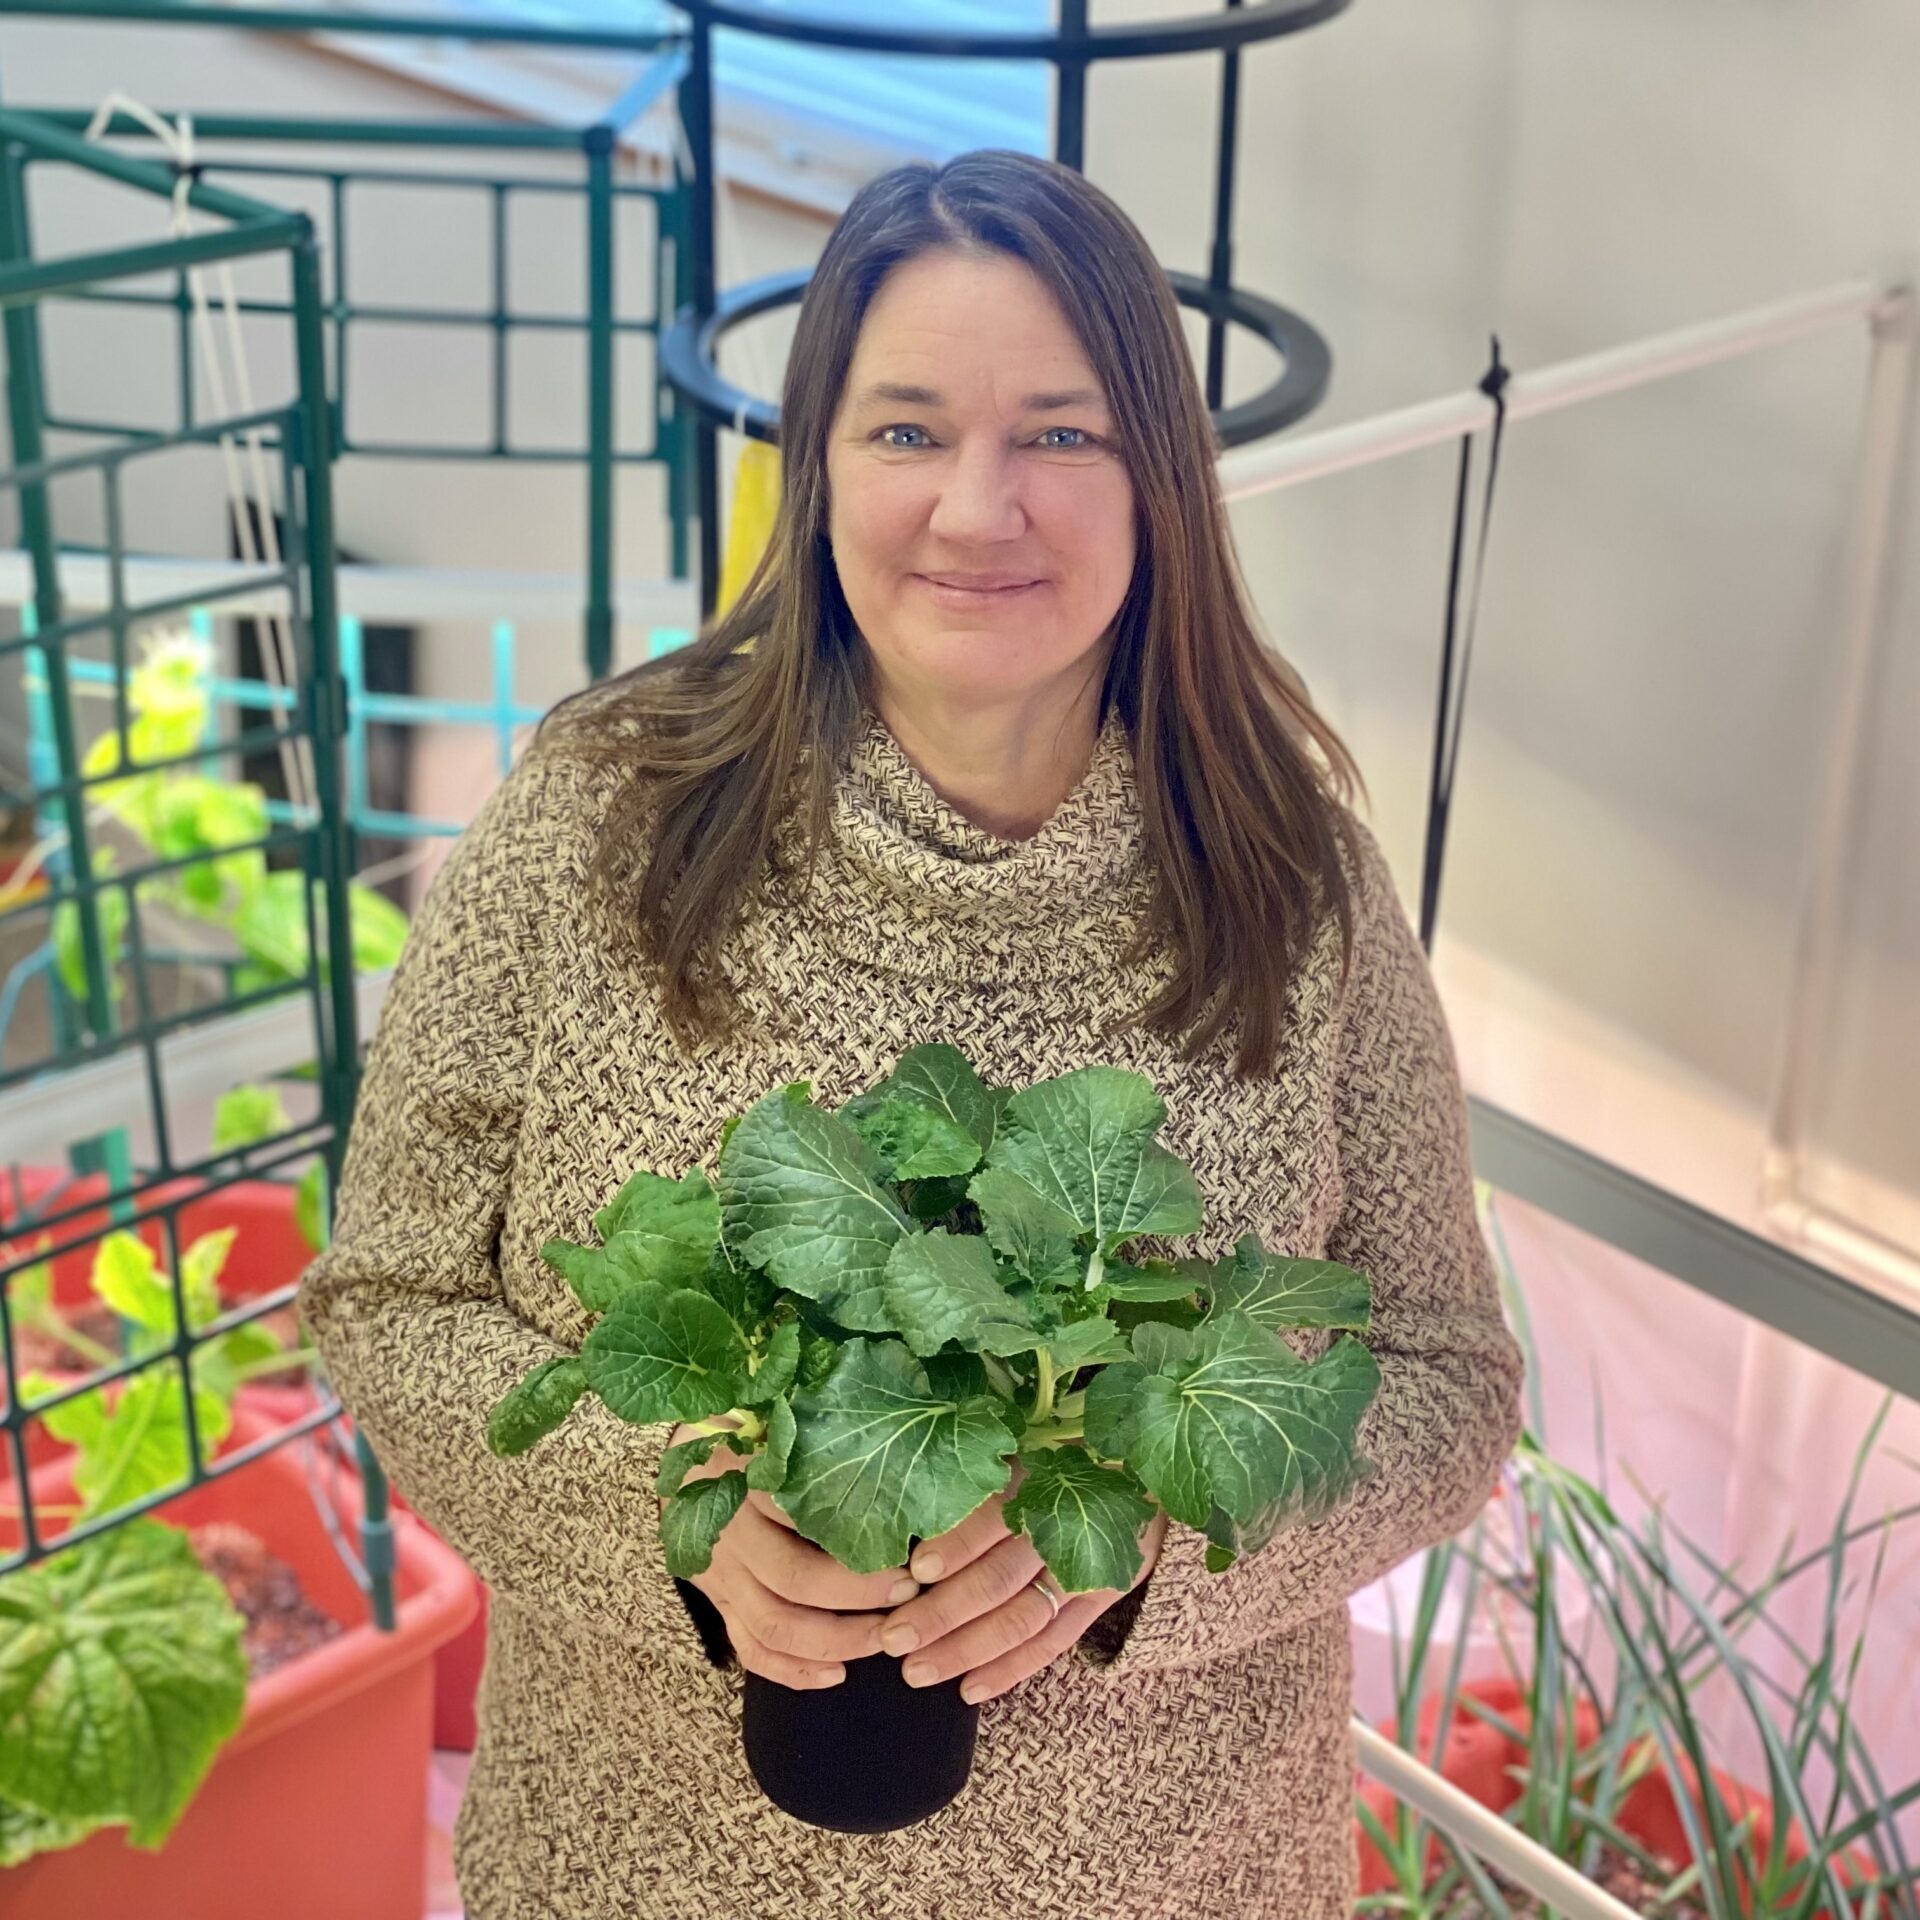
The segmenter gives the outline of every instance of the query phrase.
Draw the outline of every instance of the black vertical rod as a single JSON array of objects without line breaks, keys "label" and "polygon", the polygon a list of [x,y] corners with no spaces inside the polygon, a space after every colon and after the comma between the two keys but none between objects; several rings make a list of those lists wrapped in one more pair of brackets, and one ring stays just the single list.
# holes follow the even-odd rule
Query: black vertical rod
[{"label": "black vertical rod", "polygon": [[[1215,297],[1209,309],[1205,386],[1208,409],[1217,414],[1223,405],[1227,327],[1223,303],[1233,284],[1233,217],[1236,176],[1240,83],[1240,56],[1237,49],[1228,49],[1223,58],[1213,240],[1208,278]],[[1243,0],[1226,0],[1229,12],[1238,10]]]},{"label": "black vertical rod", "polygon": [[[1057,55],[1058,67],[1055,145],[1055,160],[1077,171],[1084,171],[1087,63],[1085,59],[1065,50]],[[1062,37],[1070,42],[1084,39],[1088,23],[1088,0],[1060,0],[1058,27]]]},{"label": "black vertical rod", "polygon": [[[701,320],[711,316],[716,305],[712,42],[710,27],[700,18],[689,19],[689,64],[680,88],[681,116],[686,133],[692,177],[686,184],[689,213],[690,303]],[[717,605],[720,571],[720,528],[717,426],[696,409],[693,440],[695,505],[698,522],[698,600],[703,623]]]}]

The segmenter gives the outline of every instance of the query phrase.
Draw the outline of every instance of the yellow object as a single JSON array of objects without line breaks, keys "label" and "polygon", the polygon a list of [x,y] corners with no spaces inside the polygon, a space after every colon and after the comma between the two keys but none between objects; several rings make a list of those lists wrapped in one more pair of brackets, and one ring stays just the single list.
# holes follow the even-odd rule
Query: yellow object
[{"label": "yellow object", "polygon": [[780,455],[774,444],[750,438],[743,448],[737,470],[716,611],[726,612],[744,589],[772,535],[777,518],[781,491]]}]

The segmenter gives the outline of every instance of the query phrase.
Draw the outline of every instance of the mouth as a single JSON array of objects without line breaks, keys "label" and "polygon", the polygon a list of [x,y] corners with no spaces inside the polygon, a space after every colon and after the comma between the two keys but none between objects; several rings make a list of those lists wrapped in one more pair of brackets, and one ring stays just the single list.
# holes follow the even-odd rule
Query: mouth
[{"label": "mouth", "polygon": [[988,606],[1012,603],[1044,586],[1043,580],[1009,575],[939,575],[917,574],[911,577],[937,599],[951,605]]}]

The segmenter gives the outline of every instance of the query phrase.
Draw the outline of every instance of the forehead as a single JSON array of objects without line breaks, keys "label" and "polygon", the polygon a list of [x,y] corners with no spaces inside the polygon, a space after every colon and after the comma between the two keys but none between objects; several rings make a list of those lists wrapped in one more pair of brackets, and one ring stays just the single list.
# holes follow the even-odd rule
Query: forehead
[{"label": "forehead", "polygon": [[944,394],[992,378],[997,387],[1033,390],[1101,389],[1102,385],[1076,332],[1052,290],[1025,262],[1004,253],[977,254],[937,249],[904,263],[887,276],[867,309],[848,371],[848,399],[857,403],[874,382],[911,385]]}]

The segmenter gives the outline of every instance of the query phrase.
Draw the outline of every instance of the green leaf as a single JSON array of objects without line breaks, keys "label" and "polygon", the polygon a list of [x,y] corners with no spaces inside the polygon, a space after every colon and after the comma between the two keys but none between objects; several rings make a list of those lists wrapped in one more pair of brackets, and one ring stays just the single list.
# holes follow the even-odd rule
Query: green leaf
[{"label": "green leaf", "polygon": [[[83,1448],[95,1444],[108,1426],[110,1409],[103,1389],[93,1389],[46,1411],[40,1418],[47,1432],[66,1445]],[[35,1370],[20,1377],[19,1384],[21,1404],[28,1409],[72,1383]]]},{"label": "green leaf", "polygon": [[1060,1289],[1079,1286],[1086,1263],[1076,1246],[1078,1228],[1074,1218],[1009,1170],[989,1167],[974,1175],[967,1192],[980,1211],[983,1228],[991,1246],[1038,1289]]},{"label": "green leaf", "polygon": [[237,1227],[224,1227],[198,1236],[189,1243],[181,1257],[181,1272],[190,1328],[197,1329],[217,1318],[222,1309],[218,1283],[238,1233]]},{"label": "green leaf", "polygon": [[1002,1508],[1008,1529],[1026,1532],[1062,1591],[1127,1590],[1135,1583],[1143,1561],[1138,1535],[1156,1513],[1131,1471],[1101,1466],[1079,1447],[1064,1446],[1022,1455],[1026,1476]]},{"label": "green leaf", "polygon": [[578,1355],[559,1355],[542,1362],[495,1404],[489,1416],[486,1434],[489,1450],[502,1457],[524,1453],[564,1421],[588,1385],[586,1368]]},{"label": "green leaf", "polygon": [[669,1447],[662,1454],[654,1490],[661,1496],[671,1496],[680,1490],[690,1469],[706,1462],[717,1447],[724,1445],[736,1455],[749,1455],[753,1450],[750,1444],[734,1432],[722,1432],[703,1435]]},{"label": "green leaf", "polygon": [[904,1196],[910,1213],[918,1220],[927,1221],[939,1220],[952,1212],[968,1198],[968,1178],[964,1175],[918,1180],[906,1184],[909,1189]]},{"label": "green leaf", "polygon": [[934,1394],[923,1368],[899,1341],[855,1338],[824,1386],[793,1397],[796,1430],[785,1483],[774,1497],[799,1530],[855,1572],[878,1571],[904,1562],[913,1538],[929,1538],[950,1529],[1008,1483],[1015,1440],[993,1395],[958,1401]]},{"label": "green leaf", "polygon": [[741,1406],[761,1406],[771,1403],[787,1393],[796,1378],[801,1352],[801,1330],[798,1321],[788,1320],[776,1330],[757,1369],[742,1393]]},{"label": "green leaf", "polygon": [[[87,1003],[87,974],[84,941],[78,901],[64,900],[55,907],[50,932],[56,974],[69,997],[79,1005]],[[118,1003],[127,989],[119,974],[127,927],[128,903],[125,888],[115,886],[94,894],[102,953],[109,972],[112,1002]],[[96,881],[110,875],[117,865],[111,848],[99,848],[92,860],[92,874]]]},{"label": "green leaf", "polygon": [[[149,1494],[185,1486],[190,1464],[184,1392],[178,1370],[170,1363],[128,1377],[107,1417],[81,1446],[81,1456],[74,1470],[74,1484],[92,1518],[137,1501]],[[231,1405],[196,1374],[194,1404],[203,1457],[210,1458],[232,1427]]]},{"label": "green leaf", "polygon": [[1147,1377],[1147,1367],[1130,1360],[1105,1366],[1088,1385],[1084,1402],[1083,1431],[1086,1443],[1096,1454],[1111,1460],[1123,1460],[1137,1439],[1139,1388]]},{"label": "green leaf", "polygon": [[1165,1115],[1164,1103],[1144,1075],[1109,1066],[1088,1066],[1033,1085],[1010,1096],[988,1158],[989,1166],[1012,1174],[1073,1221],[1080,1232],[1092,1234],[1103,1255],[1137,1233],[1182,1234],[1199,1230],[1204,1214],[1198,1190],[1184,1164],[1152,1139]]},{"label": "green leaf", "polygon": [[1148,1302],[1112,1301],[1108,1314],[1117,1327],[1129,1334],[1144,1324],[1156,1323],[1191,1329],[1199,1324],[1203,1316],[1199,1307],[1189,1298],[1174,1301]]},{"label": "green leaf", "polygon": [[291,1124],[277,1090],[269,1086],[243,1085],[224,1092],[216,1103],[211,1142],[212,1152],[219,1154],[243,1148],[287,1130]]},{"label": "green leaf", "polygon": [[1049,1339],[1048,1349],[1054,1368],[1063,1375],[1070,1375],[1085,1366],[1129,1359],[1131,1349],[1121,1330],[1104,1316],[1096,1315],[1067,1325]]},{"label": "green leaf", "polygon": [[158,1268],[154,1253],[138,1235],[122,1229],[105,1234],[96,1245],[90,1280],[96,1295],[124,1318],[170,1338],[177,1326],[169,1284]]},{"label": "green leaf", "polygon": [[761,1270],[733,1261],[723,1241],[716,1243],[701,1282],[706,1292],[718,1303],[746,1338],[757,1338],[771,1317],[778,1297],[776,1287]]},{"label": "green leaf", "polygon": [[748,1486],[746,1474],[737,1470],[687,1484],[669,1500],[660,1520],[660,1536],[669,1573],[685,1580],[708,1570],[715,1542],[743,1503]]},{"label": "green leaf", "polygon": [[796,1432],[796,1423],[789,1400],[783,1396],[774,1400],[768,1410],[766,1439],[763,1446],[745,1469],[749,1489],[775,1493],[785,1484],[792,1446]]},{"label": "green leaf", "polygon": [[1257,1234],[1249,1233],[1237,1242],[1235,1255],[1211,1268],[1201,1283],[1208,1296],[1211,1313],[1238,1309],[1270,1330],[1285,1327],[1322,1327],[1365,1331],[1370,1324],[1371,1284],[1365,1273],[1331,1261],[1284,1257],[1267,1252]]},{"label": "green leaf", "polygon": [[701,1284],[721,1232],[718,1201],[704,1171],[697,1168],[678,1181],[645,1171],[634,1174],[609,1204],[594,1215],[594,1224],[608,1254],[621,1253],[627,1272],[641,1275],[669,1288]]},{"label": "green leaf", "polygon": [[348,891],[349,923],[353,965],[356,973],[381,972],[396,965],[409,930],[406,913],[380,892],[358,883],[350,883]]},{"label": "green leaf", "polygon": [[719,1163],[719,1191],[725,1241],[736,1257],[766,1269],[777,1283],[820,1303],[836,1322],[853,1330],[890,1331],[884,1300],[887,1257],[911,1224],[896,1199],[883,1187],[884,1170],[872,1147],[845,1121],[810,1104],[803,1081],[768,1094],[748,1111],[724,1148]]},{"label": "green leaf", "polygon": [[324,1250],[328,1242],[327,1169],[324,1161],[315,1159],[304,1172],[296,1188],[294,1207],[294,1217],[297,1228],[310,1247],[317,1251]]},{"label": "green leaf", "polygon": [[937,1227],[929,1232],[909,1235],[895,1244],[886,1269],[885,1302],[890,1321],[918,1357],[935,1353],[951,1339],[965,1350],[1007,1356],[1034,1349],[1042,1337],[1032,1320],[1005,1291],[987,1243],[977,1236],[953,1235]]},{"label": "green leaf", "polygon": [[219,1581],[197,1566],[186,1534],[143,1517],[7,1576],[0,1584],[0,1795],[56,1822],[126,1822],[134,1847],[158,1849],[197,1791],[219,1748],[240,1725],[248,1682],[241,1620]]},{"label": "green leaf", "polygon": [[1190,1299],[1202,1279],[1189,1269],[1206,1264],[1197,1262],[1174,1262],[1154,1259],[1136,1265],[1116,1260],[1104,1262],[1102,1283],[1110,1299],[1142,1302],[1157,1302]]},{"label": "green leaf", "polygon": [[37,1855],[69,1848],[110,1822],[95,1820],[60,1820],[23,1804],[0,1799],[0,1870],[16,1866]]},{"label": "green leaf", "polygon": [[[1233,1309],[1211,1316],[1192,1337],[1184,1360],[1169,1352],[1165,1371],[1149,1372],[1133,1386],[1134,1431],[1123,1457],[1169,1513],[1189,1526],[1205,1528],[1216,1504],[1237,1524],[1317,1517],[1373,1470],[1353,1449],[1353,1435],[1379,1384],[1379,1367],[1365,1344],[1345,1336],[1319,1361],[1306,1364],[1280,1336]],[[1153,1330],[1143,1327],[1135,1334],[1136,1345]]]},{"label": "green leaf", "polygon": [[195,1350],[191,1360],[196,1384],[226,1403],[230,1404],[241,1383],[242,1371],[259,1361],[286,1351],[272,1330],[260,1322],[250,1322],[234,1328],[218,1339]]},{"label": "green leaf", "polygon": [[819,1387],[829,1377],[844,1353],[844,1342],[823,1335],[802,1323],[800,1356],[796,1377],[796,1386],[800,1389]]},{"label": "green leaf", "polygon": [[911,1048],[901,1056],[890,1078],[840,1111],[876,1148],[893,1179],[908,1180],[960,1176],[971,1172],[991,1145],[997,1129],[998,1105],[965,1056],[948,1043],[931,1043]]},{"label": "green leaf", "polygon": [[1193,1342],[1189,1331],[1167,1323],[1147,1323],[1136,1329],[1130,1339],[1134,1355],[1149,1371],[1171,1373],[1179,1372],[1188,1362],[1193,1351]]},{"label": "green leaf", "polygon": [[[990,1387],[984,1363],[979,1354],[971,1352],[942,1352],[924,1357],[922,1366],[935,1397],[959,1401],[989,1393]],[[1014,1410],[1010,1403],[1003,1403],[1002,1417]]]},{"label": "green leaf", "polygon": [[[16,1323],[35,1321],[51,1309],[53,1290],[53,1268],[50,1260],[43,1260],[13,1273],[5,1283],[11,1311]],[[47,1244],[43,1235],[41,1245]]]},{"label": "green leaf", "polygon": [[640,1425],[667,1420],[695,1420],[736,1407],[748,1377],[748,1351],[737,1330],[715,1301],[688,1288],[674,1291],[641,1286],[623,1294],[588,1336],[581,1349],[589,1384],[619,1417]]}]

